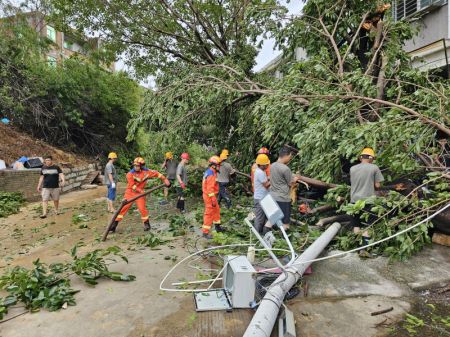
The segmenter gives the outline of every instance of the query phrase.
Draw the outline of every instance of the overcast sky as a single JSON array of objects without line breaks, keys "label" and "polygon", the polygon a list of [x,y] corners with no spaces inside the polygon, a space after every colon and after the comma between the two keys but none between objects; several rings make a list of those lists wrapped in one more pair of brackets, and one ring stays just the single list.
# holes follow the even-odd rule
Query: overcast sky
[{"label": "overcast sky", "polygon": [[[274,49],[275,45],[275,41],[273,39],[269,39],[264,42],[261,50],[256,59],[257,64],[254,69],[256,71],[260,69],[266,65],[280,53],[279,51]],[[291,14],[297,15],[301,13],[300,12],[304,4],[301,0],[293,0],[289,2],[291,3],[286,3],[286,1],[281,1],[289,10],[290,15]]]}]

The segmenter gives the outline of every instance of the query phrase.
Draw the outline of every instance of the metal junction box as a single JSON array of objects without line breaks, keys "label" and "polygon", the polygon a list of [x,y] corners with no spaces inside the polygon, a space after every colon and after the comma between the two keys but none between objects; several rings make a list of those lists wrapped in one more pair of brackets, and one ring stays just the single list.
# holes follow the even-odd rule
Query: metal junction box
[{"label": "metal junction box", "polygon": [[231,302],[233,308],[250,308],[250,303],[254,300],[255,294],[256,272],[252,265],[245,256],[226,256],[224,260],[227,265],[224,271],[223,278],[223,287],[230,296]]}]

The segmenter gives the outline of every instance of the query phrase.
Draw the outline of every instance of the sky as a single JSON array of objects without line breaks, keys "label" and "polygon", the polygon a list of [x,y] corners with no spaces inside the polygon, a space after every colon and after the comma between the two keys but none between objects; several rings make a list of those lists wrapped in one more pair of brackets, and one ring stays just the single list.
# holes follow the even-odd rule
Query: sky
[{"label": "sky", "polygon": [[[275,49],[275,43],[274,39],[267,39],[264,43],[256,59],[256,65],[253,70],[257,71],[262,68],[277,56],[280,54],[280,50]],[[301,0],[291,0],[290,3],[286,3],[286,1],[281,1],[288,9],[290,14],[299,15],[304,4]]]}]

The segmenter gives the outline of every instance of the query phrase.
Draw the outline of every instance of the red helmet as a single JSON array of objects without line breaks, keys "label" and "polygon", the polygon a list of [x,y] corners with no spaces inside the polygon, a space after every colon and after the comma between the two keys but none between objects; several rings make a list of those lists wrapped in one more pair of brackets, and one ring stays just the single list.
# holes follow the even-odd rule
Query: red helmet
[{"label": "red helmet", "polygon": [[264,154],[269,155],[270,153],[270,152],[266,147],[262,147],[262,148],[258,150],[257,154],[259,155],[260,154]]},{"label": "red helmet", "polygon": [[186,152],[184,153],[182,153],[180,157],[181,157],[181,159],[191,160],[190,159],[190,157],[188,153]]},{"label": "red helmet", "polygon": [[219,156],[213,156],[209,159],[209,163],[212,165],[219,165],[221,161]]}]

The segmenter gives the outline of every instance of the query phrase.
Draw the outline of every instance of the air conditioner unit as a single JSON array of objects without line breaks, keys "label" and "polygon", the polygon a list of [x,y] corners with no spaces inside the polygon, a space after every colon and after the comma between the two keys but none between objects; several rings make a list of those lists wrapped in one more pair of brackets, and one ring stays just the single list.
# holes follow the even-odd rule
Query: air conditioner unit
[{"label": "air conditioner unit", "polygon": [[256,275],[256,271],[246,257],[247,256],[226,256],[224,260],[226,267],[223,274],[223,286],[230,298],[231,302],[233,308],[249,308],[251,307],[250,303],[254,301],[255,295]]}]

